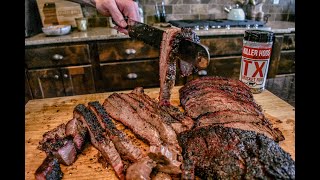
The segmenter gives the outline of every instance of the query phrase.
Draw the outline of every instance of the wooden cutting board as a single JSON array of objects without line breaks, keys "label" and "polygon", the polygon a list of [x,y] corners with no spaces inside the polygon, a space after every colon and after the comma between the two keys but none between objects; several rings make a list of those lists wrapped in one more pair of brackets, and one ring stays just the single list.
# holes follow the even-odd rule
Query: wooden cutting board
[{"label": "wooden cutting board", "polygon": [[[25,176],[27,180],[31,180],[35,179],[34,173],[46,156],[45,153],[37,149],[38,144],[44,133],[54,128],[60,124],[65,123],[73,117],[73,108],[78,104],[82,103],[86,105],[91,101],[99,101],[101,104],[111,93],[100,93],[94,94],[73,96],[53,98],[32,100],[27,103],[25,107]],[[273,125],[281,130],[285,136],[285,140],[280,142],[280,146],[295,159],[295,109],[289,104],[279,98],[267,90],[259,94],[254,94],[254,98],[264,111],[265,115],[269,118]],[[98,161],[98,152],[93,146],[89,145],[85,149],[83,153],[79,155],[75,163],[69,166],[60,165],[64,174],[63,179],[81,180],[102,179],[110,180],[117,179],[111,167],[103,167]],[[171,99],[171,103],[176,106],[180,106],[178,90],[182,87],[178,86],[173,88],[173,94]],[[145,89],[146,94],[153,98],[158,98],[159,88],[154,88],[150,89]],[[146,150],[147,146],[142,142],[138,140],[133,141],[143,149]],[[126,130],[125,131],[131,138],[136,139],[130,131]],[[117,126],[124,129],[124,127],[119,124]],[[122,91],[121,92],[127,93],[131,91]]]}]

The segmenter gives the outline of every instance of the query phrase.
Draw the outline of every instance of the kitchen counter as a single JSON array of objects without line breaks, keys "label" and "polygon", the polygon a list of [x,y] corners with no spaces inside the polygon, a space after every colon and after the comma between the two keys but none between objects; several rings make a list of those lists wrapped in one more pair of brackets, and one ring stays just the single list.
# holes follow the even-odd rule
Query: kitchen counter
[{"label": "kitchen counter", "polygon": [[[60,124],[65,123],[73,117],[73,108],[80,103],[86,104],[91,101],[98,101],[101,103],[112,93],[99,93],[93,94],[53,98],[32,100],[30,100],[25,107],[25,179],[29,180],[34,179],[34,173],[46,156],[45,153],[37,149],[37,147],[44,133],[54,128]],[[264,113],[274,126],[283,132],[285,139],[278,144],[295,159],[295,109],[290,105],[270,92],[266,90],[259,94],[254,94],[254,98],[258,104],[262,106]],[[117,179],[111,167],[103,168],[101,164],[98,161],[98,151],[90,144],[78,157],[77,161],[73,164],[69,166],[60,165],[64,175],[63,179],[74,179],[78,180],[91,178],[89,179]],[[178,91],[182,86],[177,86],[173,88],[171,103],[177,107],[179,104],[179,100]],[[145,93],[147,94],[152,98],[157,98],[159,93],[159,88],[153,88],[149,89],[145,89]],[[146,146],[143,142],[139,141],[138,142],[143,149],[146,149]],[[131,91],[121,91],[127,93]],[[126,131],[124,131],[129,134],[131,132]]]},{"label": "kitchen counter", "polygon": [[[125,38],[129,38],[129,36],[122,33],[120,33],[115,30],[111,28],[105,27],[91,27],[85,32],[79,32],[75,29],[69,34],[61,36],[53,36],[49,37],[42,33],[36,35],[25,39],[25,46],[34,45],[50,44],[59,43],[75,42],[86,41],[101,40],[116,39]],[[276,33],[288,33],[295,32],[295,22],[275,21],[266,23],[266,27],[260,29],[270,30]],[[196,31],[197,35],[202,36],[226,35],[244,34],[245,28],[232,28],[230,29],[211,29],[207,31],[202,30]]]}]

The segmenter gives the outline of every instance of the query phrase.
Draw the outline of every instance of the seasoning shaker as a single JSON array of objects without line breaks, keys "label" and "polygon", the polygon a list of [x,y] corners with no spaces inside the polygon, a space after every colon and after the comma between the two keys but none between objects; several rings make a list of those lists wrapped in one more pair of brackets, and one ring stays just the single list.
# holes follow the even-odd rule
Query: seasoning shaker
[{"label": "seasoning shaker", "polygon": [[244,35],[242,53],[240,73],[239,79],[247,85],[248,85],[252,93],[261,93],[265,88],[266,77],[267,77],[269,63],[271,55],[274,37],[274,33],[270,31],[262,30],[254,29],[256,30],[246,30]]}]

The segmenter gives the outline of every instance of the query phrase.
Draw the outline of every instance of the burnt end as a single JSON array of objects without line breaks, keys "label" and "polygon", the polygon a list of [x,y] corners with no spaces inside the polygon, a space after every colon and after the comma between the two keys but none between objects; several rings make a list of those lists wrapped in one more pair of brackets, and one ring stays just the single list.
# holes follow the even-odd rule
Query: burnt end
[{"label": "burnt end", "polygon": [[190,160],[194,162],[195,170],[196,175],[204,179],[286,179],[295,179],[295,163],[289,154],[282,149],[275,141],[259,133],[233,128],[228,128],[221,126],[208,126],[195,129],[181,133],[178,138],[180,144],[183,149],[183,157],[185,161]]},{"label": "burnt end", "polygon": [[195,178],[195,168],[194,163],[192,159],[184,159],[182,166],[182,170],[181,179],[186,180],[194,180]]},{"label": "burnt end", "polygon": [[46,152],[47,154],[53,152],[51,151],[56,151],[64,145],[68,139],[66,138],[65,129],[66,125],[64,124],[60,124],[60,125],[53,129],[43,134],[43,138],[39,143],[38,149],[39,149]]},{"label": "burnt end", "polygon": [[47,156],[42,163],[37,169],[35,173],[35,179],[38,180],[58,180],[62,179],[63,175],[63,173],[61,170],[59,162],[58,164],[58,159],[52,156]]}]

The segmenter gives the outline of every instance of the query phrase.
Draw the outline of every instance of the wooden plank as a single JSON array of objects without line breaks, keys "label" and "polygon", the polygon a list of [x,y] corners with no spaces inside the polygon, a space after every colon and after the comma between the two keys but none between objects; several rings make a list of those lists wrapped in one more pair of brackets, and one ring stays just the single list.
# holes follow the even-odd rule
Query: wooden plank
[{"label": "wooden plank", "polygon": [[[94,94],[73,96],[53,98],[30,100],[25,107],[25,175],[26,179],[34,180],[34,173],[45,158],[45,153],[37,149],[38,144],[45,132],[50,130],[62,123],[65,123],[72,118],[73,109],[77,104],[82,103],[86,104],[91,101],[98,101],[101,103],[112,93],[100,93]],[[295,126],[294,128],[295,118],[294,108],[287,103],[268,91],[265,91],[260,94],[254,94],[257,103],[261,105],[264,110],[264,112],[274,125],[284,133],[285,140],[279,144],[284,150],[291,154],[293,159],[295,158]],[[104,168],[98,161],[98,151],[90,145],[88,146],[82,154],[79,155],[77,161],[70,166],[61,165],[62,170],[64,173],[64,179],[76,180],[97,179],[109,179],[107,180],[117,179],[113,171],[110,167]],[[173,89],[173,94],[171,99],[171,103],[177,106],[180,104],[178,91],[182,86],[178,86]],[[145,89],[145,93],[154,98],[158,98],[159,92],[159,88],[153,88],[151,89]],[[141,144],[142,149],[146,149],[145,144],[139,141],[137,144]],[[127,129],[125,132],[130,135],[130,133]],[[131,91],[119,91],[127,93]]]}]

